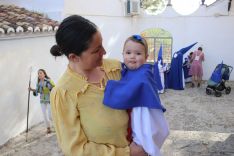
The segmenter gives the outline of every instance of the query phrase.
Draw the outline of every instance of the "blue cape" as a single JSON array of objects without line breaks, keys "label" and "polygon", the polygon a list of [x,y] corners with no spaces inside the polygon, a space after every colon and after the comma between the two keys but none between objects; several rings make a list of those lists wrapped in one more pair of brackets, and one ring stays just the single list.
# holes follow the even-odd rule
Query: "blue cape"
[{"label": "blue cape", "polygon": [[162,45],[161,43],[160,48],[158,54],[157,62],[161,61],[161,65],[163,66],[163,56],[162,51],[163,53],[162,49]]},{"label": "blue cape", "polygon": [[155,71],[153,71],[155,82],[156,80],[156,85],[158,90],[160,90],[164,89],[162,85],[161,78],[159,71],[158,63],[157,61],[154,65],[154,69],[153,70]]},{"label": "blue cape", "polygon": [[107,106],[116,109],[129,109],[135,107],[147,107],[153,109],[159,109],[163,110],[163,112],[167,110],[161,105],[160,99],[158,93],[156,82],[154,79],[154,76],[152,71],[153,69],[153,65],[149,64],[145,64],[135,70],[130,70],[125,66],[122,71],[122,77],[119,81],[113,80],[109,80],[106,85],[103,103]]},{"label": "blue cape", "polygon": [[[182,90],[184,89],[183,86],[182,68],[183,56],[183,54],[181,53],[174,53],[172,60],[171,65],[170,71],[169,72],[168,79],[167,84],[168,82],[168,88],[178,90]],[[174,56],[177,55],[176,59]]]},{"label": "blue cape", "polygon": [[[187,47],[181,49],[177,52],[175,52],[172,58],[170,71],[168,73],[166,82],[167,84],[166,86],[171,89],[179,90],[183,90],[184,89],[183,84],[183,75],[182,71],[183,65],[183,55],[196,44],[197,44],[197,42]],[[177,55],[177,57],[174,56]]]}]

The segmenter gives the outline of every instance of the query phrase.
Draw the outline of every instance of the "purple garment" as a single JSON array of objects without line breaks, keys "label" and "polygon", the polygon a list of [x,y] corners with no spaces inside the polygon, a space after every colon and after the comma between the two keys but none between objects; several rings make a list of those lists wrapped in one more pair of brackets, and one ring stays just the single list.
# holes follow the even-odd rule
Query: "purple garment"
[{"label": "purple garment", "polygon": [[[203,52],[198,50],[199,51],[196,51],[194,52],[192,57],[193,61],[191,65],[191,67],[189,73],[190,75],[200,77],[200,79],[203,75],[202,61],[204,61],[204,54]],[[199,59],[197,60],[194,59],[197,57],[199,57]]]}]

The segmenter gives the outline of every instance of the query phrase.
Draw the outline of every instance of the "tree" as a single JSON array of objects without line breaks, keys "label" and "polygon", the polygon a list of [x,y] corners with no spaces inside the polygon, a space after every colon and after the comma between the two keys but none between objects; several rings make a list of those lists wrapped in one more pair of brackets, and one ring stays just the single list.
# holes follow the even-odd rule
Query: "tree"
[{"label": "tree", "polygon": [[147,11],[147,12],[152,14],[156,14],[160,12],[162,12],[163,8],[165,8],[166,4],[166,2],[169,0],[140,0],[141,4],[141,7]]}]

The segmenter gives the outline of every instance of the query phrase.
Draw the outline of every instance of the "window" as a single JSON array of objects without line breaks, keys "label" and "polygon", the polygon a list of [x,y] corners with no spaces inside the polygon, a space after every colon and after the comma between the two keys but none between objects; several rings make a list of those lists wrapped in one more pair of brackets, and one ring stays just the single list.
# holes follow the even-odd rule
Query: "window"
[{"label": "window", "polygon": [[151,28],[153,29],[148,29],[142,32],[141,35],[146,38],[146,40],[148,44],[148,50],[149,56],[147,61],[149,62],[153,62],[157,61],[158,53],[161,44],[163,48],[163,59],[164,63],[171,63],[172,51],[172,42],[173,40],[170,33],[162,29],[158,28]]}]

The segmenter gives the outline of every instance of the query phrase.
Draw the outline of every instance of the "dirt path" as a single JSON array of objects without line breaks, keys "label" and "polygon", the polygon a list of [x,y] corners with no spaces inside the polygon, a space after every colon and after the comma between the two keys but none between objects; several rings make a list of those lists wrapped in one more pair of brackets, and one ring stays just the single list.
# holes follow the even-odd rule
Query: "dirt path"
[{"label": "dirt path", "polygon": [[[163,147],[162,152],[164,156],[234,156],[234,89],[229,96],[224,94],[219,99],[213,95],[209,96],[205,94],[205,84],[203,84],[201,88],[187,88],[183,91],[167,90],[166,93],[160,95],[162,101],[168,110],[165,114],[170,126],[170,134]],[[2,147],[0,149],[0,156],[63,156],[57,145],[55,134],[45,135],[44,126],[41,124],[31,129],[28,135],[28,142],[25,141],[25,134],[20,135],[10,141]],[[234,83],[228,83],[233,89],[234,87]]]},{"label": "dirt path", "polygon": [[[229,96],[224,94],[219,99],[213,95],[206,95],[205,90],[206,86],[204,83],[201,88],[192,88],[188,87],[186,90],[182,91],[166,90],[168,91],[164,94],[160,96],[165,105],[167,109],[166,116],[168,120],[171,132],[162,149],[165,156],[234,156],[234,89]],[[227,84],[233,88],[234,86],[234,82]]]}]

